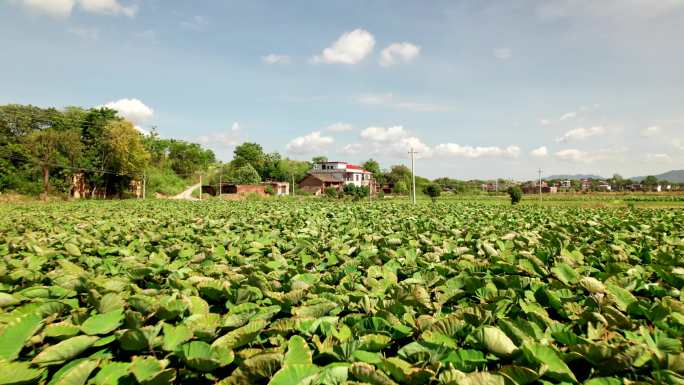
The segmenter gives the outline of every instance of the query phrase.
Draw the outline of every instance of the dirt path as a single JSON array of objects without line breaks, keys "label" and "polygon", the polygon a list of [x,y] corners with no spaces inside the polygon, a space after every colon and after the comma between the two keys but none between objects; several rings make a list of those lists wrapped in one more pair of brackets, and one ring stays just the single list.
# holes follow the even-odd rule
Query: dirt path
[{"label": "dirt path", "polygon": [[170,199],[183,200],[199,200],[199,199],[192,196],[193,191],[198,188],[202,185],[198,183],[190,187],[184,191],[176,195],[171,197]]}]

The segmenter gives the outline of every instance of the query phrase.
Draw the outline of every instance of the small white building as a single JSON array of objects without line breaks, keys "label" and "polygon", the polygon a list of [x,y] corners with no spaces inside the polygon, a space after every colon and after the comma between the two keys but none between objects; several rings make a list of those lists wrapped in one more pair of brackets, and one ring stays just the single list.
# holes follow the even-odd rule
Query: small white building
[{"label": "small white building", "polygon": [[372,173],[364,169],[360,166],[342,162],[332,161],[334,162],[323,162],[314,164],[313,168],[311,171],[312,174],[334,174],[342,178],[339,179],[344,180],[344,184],[353,184],[359,187],[371,185]]}]

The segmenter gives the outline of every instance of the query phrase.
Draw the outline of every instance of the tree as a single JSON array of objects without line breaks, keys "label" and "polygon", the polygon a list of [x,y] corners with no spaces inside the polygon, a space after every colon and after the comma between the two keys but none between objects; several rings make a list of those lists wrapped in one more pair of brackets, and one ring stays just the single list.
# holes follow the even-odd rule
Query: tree
[{"label": "tree", "polygon": [[231,164],[237,169],[238,169],[248,164],[252,166],[259,175],[263,175],[265,156],[263,149],[260,144],[254,143],[246,142],[234,148],[234,156]]},{"label": "tree", "polygon": [[49,191],[49,179],[50,169],[54,167],[59,157],[59,146],[61,137],[60,132],[52,128],[49,128],[44,130],[34,131],[28,134],[25,138],[25,143],[34,161],[41,167],[43,178],[44,193],[47,198]]},{"label": "tree", "polygon": [[366,170],[370,172],[375,176],[376,176],[381,173],[380,167],[379,163],[371,158],[372,159],[370,159],[363,163],[362,167]]},{"label": "tree", "polygon": [[121,174],[131,175],[134,174],[142,174],[148,163],[150,156],[143,143],[141,134],[135,128],[131,122],[118,120],[110,122],[105,128],[104,142],[108,153],[107,157],[106,166],[111,170]]},{"label": "tree", "polygon": [[521,200],[522,196],[522,190],[517,186],[512,186],[507,189],[507,191],[511,199],[511,204],[514,205],[518,204]]},{"label": "tree", "polygon": [[238,168],[234,171],[232,179],[234,183],[241,184],[256,184],[261,182],[261,178],[257,172],[251,164],[246,164],[243,166]]},{"label": "tree", "polygon": [[328,158],[325,156],[316,156],[314,157],[313,157],[311,162],[315,164],[316,163],[321,163],[328,162]]},{"label": "tree", "polygon": [[657,177],[651,175],[649,176],[648,176],[641,182],[650,189],[653,189],[658,184],[658,180]]},{"label": "tree", "polygon": [[394,184],[393,193],[401,195],[407,194],[408,192],[408,188],[406,183],[402,180],[398,181]]},{"label": "tree", "polygon": [[438,185],[433,183],[433,184],[426,185],[423,189],[423,193],[429,196],[433,201],[433,203],[436,199],[436,198],[440,196],[442,191],[441,187]]}]

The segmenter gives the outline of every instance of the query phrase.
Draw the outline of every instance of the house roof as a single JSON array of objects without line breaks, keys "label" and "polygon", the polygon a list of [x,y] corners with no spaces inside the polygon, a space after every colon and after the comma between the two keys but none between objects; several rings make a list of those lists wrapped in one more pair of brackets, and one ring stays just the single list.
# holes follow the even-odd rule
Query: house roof
[{"label": "house roof", "polygon": [[344,182],[344,178],[343,175],[336,173],[310,173],[309,176],[313,177],[323,182]]},{"label": "house roof", "polygon": [[364,173],[370,173],[370,172],[366,170],[361,166],[350,164],[346,164],[346,169],[349,170],[355,170],[360,171]]}]

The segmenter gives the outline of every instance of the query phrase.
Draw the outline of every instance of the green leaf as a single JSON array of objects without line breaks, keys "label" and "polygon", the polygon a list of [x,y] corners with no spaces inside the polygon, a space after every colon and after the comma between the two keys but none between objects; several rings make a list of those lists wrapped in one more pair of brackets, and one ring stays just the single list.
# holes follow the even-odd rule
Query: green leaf
[{"label": "green leaf", "polygon": [[63,363],[71,359],[76,357],[95,343],[100,338],[96,336],[77,336],[48,347],[36,356],[31,363],[43,366],[56,365]]},{"label": "green leaf", "polygon": [[107,313],[94,315],[88,318],[81,326],[81,330],[88,335],[96,335],[107,334],[117,329],[121,324],[124,318],[123,309],[118,309]]},{"label": "green leaf", "polygon": [[32,368],[28,362],[12,362],[0,361],[0,385],[16,385],[33,384],[37,382],[40,377],[44,374],[45,369],[39,368]]},{"label": "green leaf", "polygon": [[240,328],[236,329],[217,339],[213,342],[212,346],[221,346],[231,350],[253,341],[260,331],[268,325],[268,322],[263,320],[255,320]]},{"label": "green leaf", "polygon": [[627,290],[617,285],[613,284],[607,284],[607,289],[610,296],[615,302],[620,310],[627,311],[629,306],[637,301],[636,297],[631,293]]},{"label": "green leaf", "polygon": [[162,348],[166,351],[176,351],[179,346],[193,338],[193,331],[185,325],[181,324],[177,326],[167,324],[163,324],[163,343]]},{"label": "green leaf", "polygon": [[486,347],[488,351],[496,355],[506,357],[511,355],[519,349],[517,347],[513,342],[506,334],[497,327],[485,326],[476,335],[476,336],[482,345]]},{"label": "green leaf", "polygon": [[63,374],[59,380],[54,383],[54,385],[84,385],[90,376],[93,371],[99,364],[99,360],[84,360],[84,361],[73,367]]},{"label": "green leaf", "polygon": [[576,284],[580,280],[580,275],[573,269],[568,265],[564,263],[556,263],[552,269],[551,267],[551,271],[555,277],[565,284],[568,285]]},{"label": "green leaf", "polygon": [[623,383],[620,379],[609,377],[603,377],[601,378],[596,378],[588,380],[583,383],[583,385],[622,385]]},{"label": "green leaf", "polygon": [[305,340],[301,336],[295,335],[290,338],[284,360],[285,365],[308,364],[312,364],[312,354]]},{"label": "green leaf", "polygon": [[310,378],[320,372],[320,368],[312,364],[296,364],[292,365],[286,365],[276,372],[268,383],[270,385],[293,385],[306,384],[305,380]]},{"label": "green leaf", "polygon": [[234,358],[232,351],[220,346],[214,347],[203,341],[193,341],[182,346],[179,355],[188,366],[202,372],[210,372],[220,367],[226,366],[232,362]]},{"label": "green leaf", "polygon": [[19,355],[26,342],[37,332],[41,325],[42,319],[38,316],[34,314],[27,314],[10,321],[0,335],[0,359],[11,361],[15,360]]},{"label": "green leaf", "polygon": [[561,359],[553,348],[534,342],[527,342],[523,344],[522,349],[527,359],[532,362],[548,366],[545,375],[547,375],[553,379],[561,381],[568,381],[577,382],[576,378],[565,362]]},{"label": "green leaf", "polygon": [[117,385],[120,383],[120,379],[127,376],[129,372],[130,363],[122,362],[112,362],[103,366],[101,369],[93,379],[92,381],[94,385]]},{"label": "green leaf", "polygon": [[65,249],[70,255],[76,256],[78,257],[82,255],[80,249],[75,245],[71,243],[67,243],[63,245]]}]

